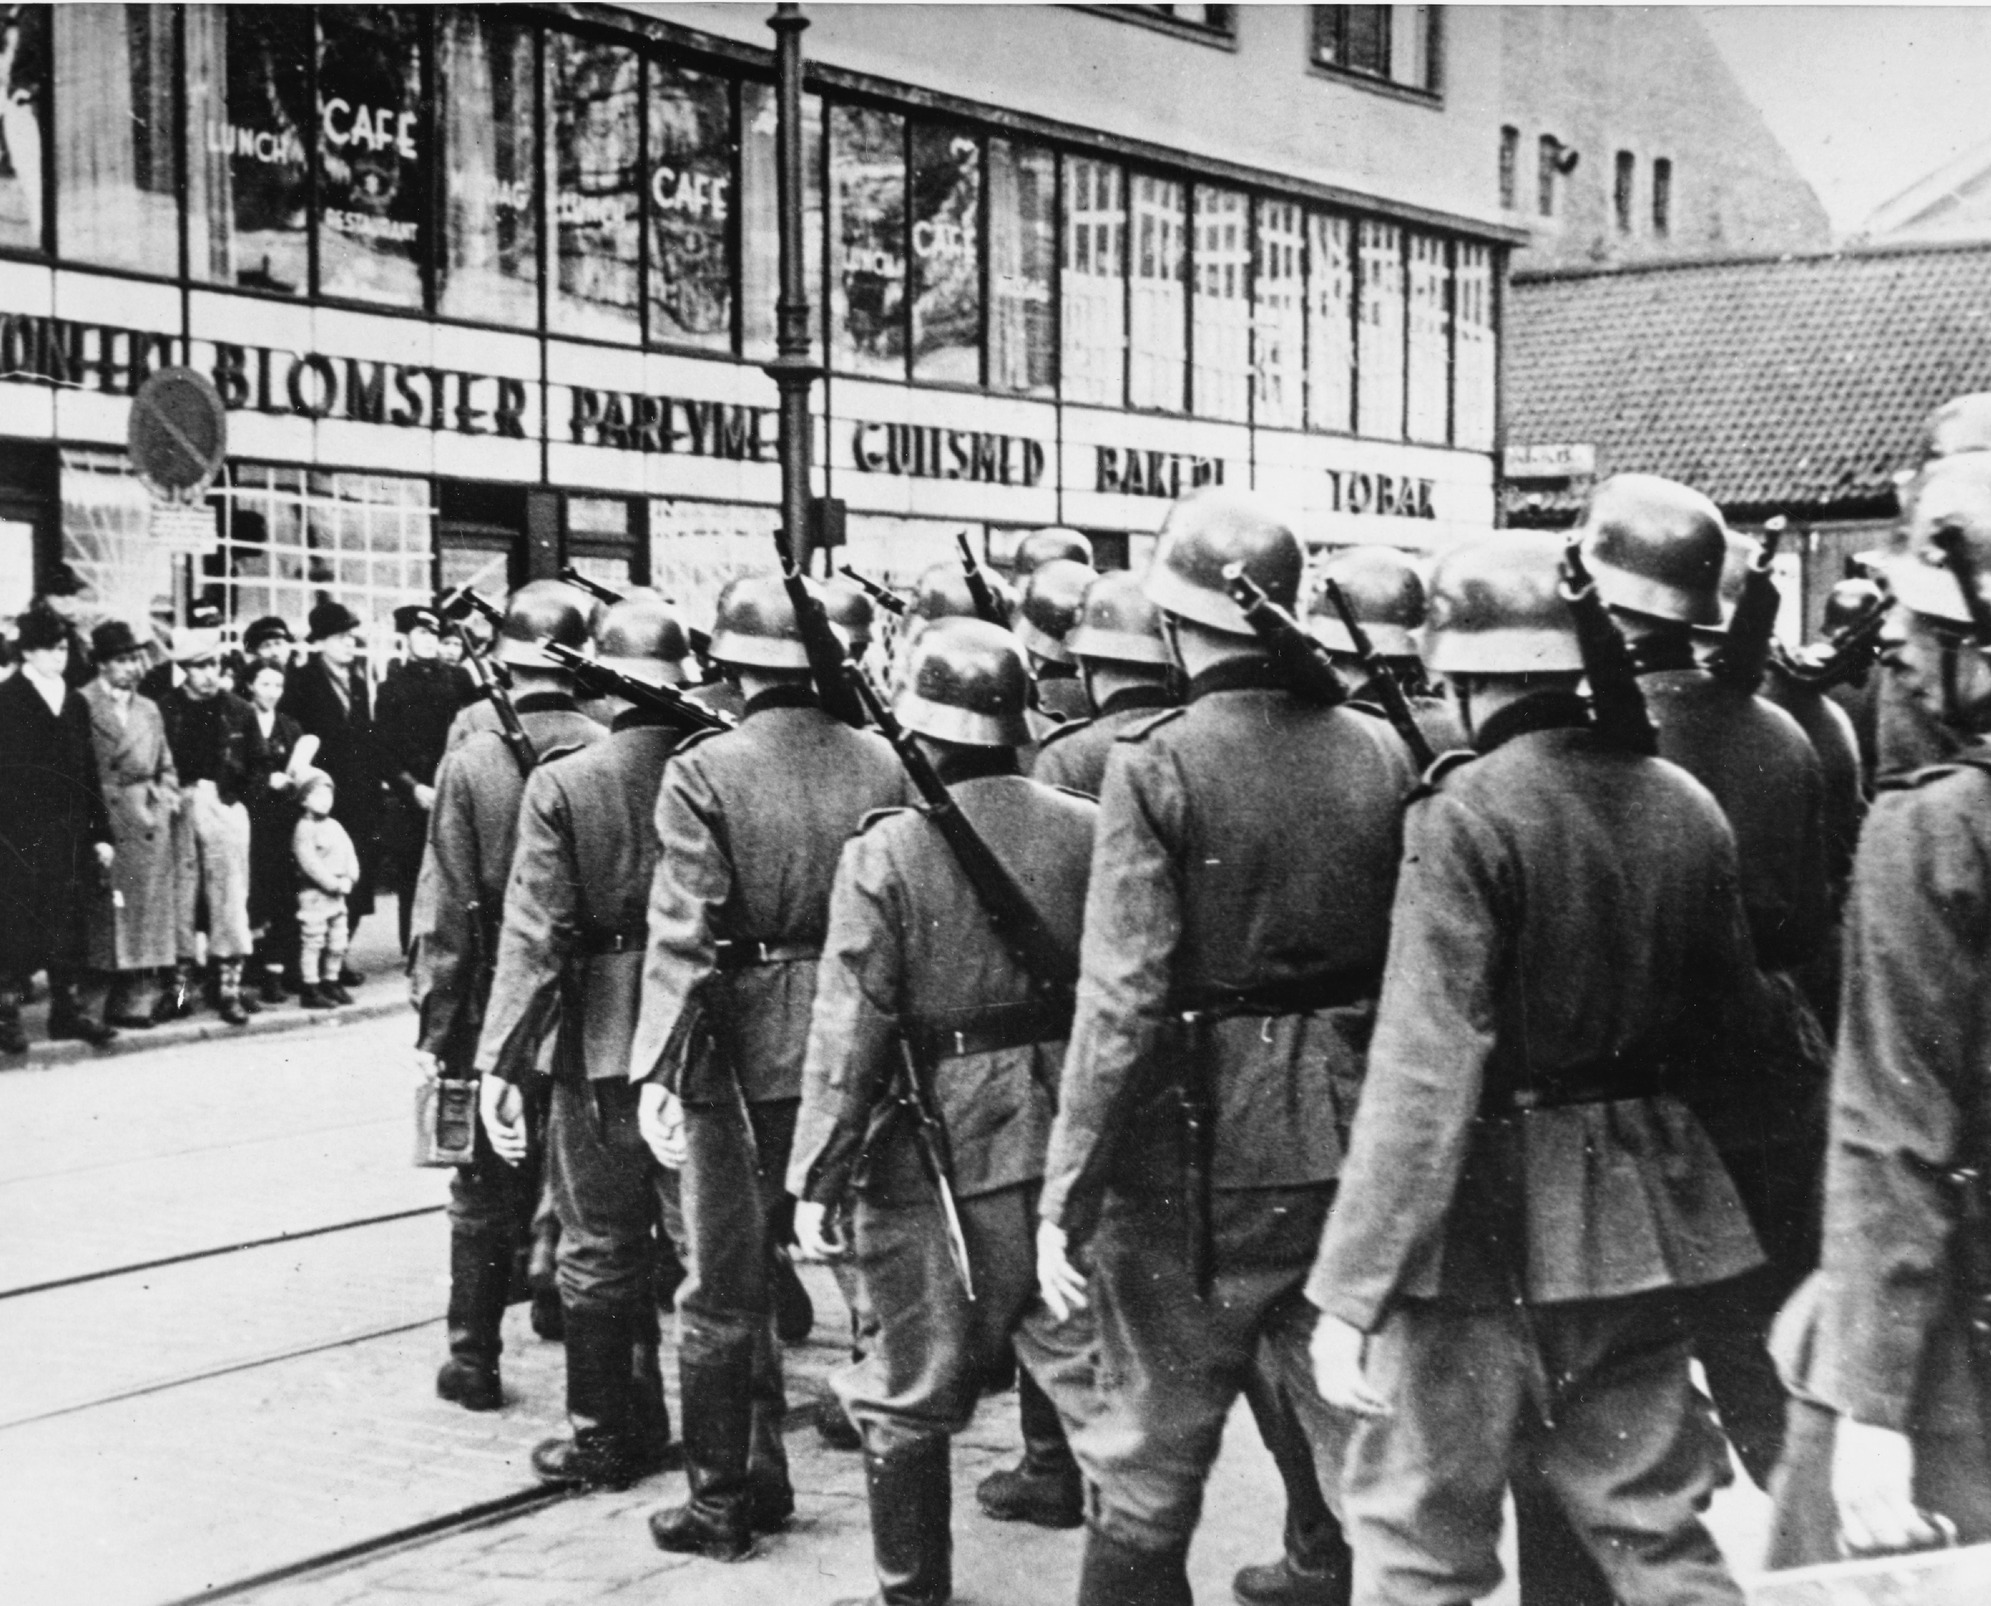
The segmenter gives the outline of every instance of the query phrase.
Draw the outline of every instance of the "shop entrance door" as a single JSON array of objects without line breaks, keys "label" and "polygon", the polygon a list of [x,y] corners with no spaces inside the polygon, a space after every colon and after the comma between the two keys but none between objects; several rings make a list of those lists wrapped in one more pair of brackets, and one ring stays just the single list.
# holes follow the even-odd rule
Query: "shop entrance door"
[{"label": "shop entrance door", "polygon": [[0,618],[10,619],[25,610],[61,555],[54,456],[48,449],[17,442],[0,443]]},{"label": "shop entrance door", "polygon": [[528,489],[520,486],[446,480],[439,482],[437,540],[439,591],[472,582],[489,599],[500,605],[507,594],[525,581],[528,567]]}]

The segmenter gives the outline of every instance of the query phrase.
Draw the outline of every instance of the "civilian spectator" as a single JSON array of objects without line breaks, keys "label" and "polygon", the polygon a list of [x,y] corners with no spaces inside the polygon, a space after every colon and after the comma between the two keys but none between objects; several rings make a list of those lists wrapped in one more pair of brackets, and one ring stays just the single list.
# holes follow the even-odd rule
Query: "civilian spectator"
[{"label": "civilian spectator", "polygon": [[92,655],[99,671],[80,693],[89,714],[96,763],[117,853],[108,883],[90,899],[87,926],[88,964],[103,980],[102,1014],[113,1027],[149,1028],[159,992],[155,973],[172,969],[175,959],[175,859],[172,821],[180,805],[177,774],[159,707],[135,689],[146,663],[145,649],[124,620],[100,623],[92,634]]},{"label": "civilian spectator", "polygon": [[42,594],[47,605],[63,622],[65,629],[65,662],[62,677],[71,688],[79,690],[96,675],[97,665],[83,640],[80,624],[83,608],[84,583],[67,561],[57,561]]},{"label": "civilian spectator", "polygon": [[161,709],[184,797],[174,830],[178,883],[176,930],[177,971],[172,1013],[189,1012],[200,968],[197,917],[204,901],[213,1001],[223,1021],[245,1026],[249,1013],[261,1005],[242,996],[241,978],[250,943],[248,908],[250,825],[245,803],[256,744],[255,720],[249,706],[224,687],[219,631],[189,628],[176,632],[173,653],[183,681],[162,700]]},{"label": "civilian spectator", "polygon": [[456,713],[476,698],[476,687],[467,670],[447,664],[440,655],[441,622],[432,609],[414,604],[396,610],[393,623],[404,639],[405,657],[391,670],[380,688],[375,725],[387,793],[380,838],[379,875],[395,893],[399,904],[399,936],[403,953],[408,949],[413,896],[427,835],[428,815],[434,799],[434,779]]},{"label": "civilian spectator", "polygon": [[82,1014],[74,990],[85,956],[85,910],[88,888],[114,865],[113,833],[98,782],[87,707],[63,679],[71,642],[68,623],[40,599],[20,618],[17,642],[21,670],[0,683],[0,868],[0,1053],[21,1054],[28,1049],[19,1009],[35,971],[48,970],[51,994],[50,1035],[103,1043],[116,1033]]},{"label": "civilian spectator", "polygon": [[[358,662],[360,621],[343,605],[327,599],[314,606],[309,615],[309,639],[314,651],[304,664],[293,671],[281,708],[296,720],[305,734],[320,739],[315,763],[331,777],[335,786],[335,813],[354,845],[360,868],[348,900],[349,936],[356,932],[360,920],[373,909],[373,884],[379,834],[381,785],[368,682]],[[340,971],[341,986],[355,986],[361,978],[347,966]]]},{"label": "civilian spectator", "polygon": [[250,623],[242,637],[243,663],[238,690],[244,698],[250,697],[250,680],[261,665],[271,665],[286,673],[293,667],[295,638],[288,624],[279,616],[263,616]]},{"label": "civilian spectator", "polygon": [[299,985],[297,905],[292,839],[297,818],[296,783],[290,766],[302,733],[295,720],[277,710],[288,680],[283,664],[259,660],[252,654],[245,686],[258,733],[246,799],[251,826],[250,849],[249,918],[255,944],[246,983],[252,980],[263,1004],[282,1003],[286,981]]},{"label": "civilian spectator", "polygon": [[346,1006],[354,1001],[339,980],[348,941],[346,900],[359,875],[359,860],[349,835],[332,815],[336,797],[334,782],[324,771],[308,771],[299,782],[302,816],[294,829],[293,844],[297,878],[297,922],[300,933],[301,1004],[308,1009]]}]

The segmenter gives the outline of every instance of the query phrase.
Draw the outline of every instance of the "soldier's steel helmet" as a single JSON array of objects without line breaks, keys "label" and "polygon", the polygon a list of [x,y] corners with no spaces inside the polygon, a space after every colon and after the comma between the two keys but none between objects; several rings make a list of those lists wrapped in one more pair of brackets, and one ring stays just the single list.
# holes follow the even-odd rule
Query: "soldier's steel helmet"
[{"label": "soldier's steel helmet", "polygon": [[682,622],[660,594],[647,588],[632,591],[606,610],[597,637],[598,658],[605,666],[651,684],[682,685],[686,679],[683,664],[689,648]]},{"label": "soldier's steel helmet", "polygon": [[1907,551],[1886,558],[1883,568],[1896,600],[1916,614],[1966,625],[1972,619],[1961,588],[1946,563],[1936,537],[1950,531],[1960,534],[1976,567],[1979,593],[1991,601],[1991,452],[1970,452],[1934,460],[1916,481],[1909,509]]},{"label": "soldier's steel helmet", "polygon": [[1822,611],[1822,631],[1830,636],[1867,618],[1875,608],[1886,605],[1886,593],[1874,581],[1863,578],[1846,578],[1835,583],[1827,594]]},{"label": "soldier's steel helmet", "polygon": [[1058,559],[1073,560],[1091,569],[1095,563],[1091,539],[1079,531],[1063,527],[1050,527],[1035,531],[1022,538],[1015,550],[1011,565],[1014,581],[1020,585],[1045,564]]},{"label": "soldier's steel helmet", "polygon": [[1934,460],[1968,452],[1991,450],[1991,392],[1978,392],[1955,397],[1936,408],[1924,424],[1916,459],[1918,469]]},{"label": "soldier's steel helmet", "polygon": [[1117,570],[1098,575],[1090,582],[1083,597],[1078,620],[1064,641],[1074,658],[1130,664],[1166,666],[1169,660],[1161,628],[1161,612],[1144,594],[1140,580],[1129,571]]},{"label": "soldier's steel helmet", "polygon": [[1505,532],[1499,536],[1453,548],[1441,557],[1431,578],[1423,657],[1431,670],[1440,674],[1513,674],[1581,671],[1584,667],[1573,614],[1560,592],[1561,536],[1549,533]]},{"label": "soldier's steel helmet", "polygon": [[541,643],[551,641],[579,652],[588,643],[590,598],[557,580],[536,580],[527,583],[511,596],[498,635],[495,654],[500,662],[516,667],[554,669],[561,668],[542,648]]},{"label": "soldier's steel helmet", "polygon": [[1013,747],[1029,742],[1030,732],[1025,713],[1029,680],[1022,645],[1011,632],[977,619],[950,618],[937,621],[921,634],[913,648],[906,683],[895,704],[895,714],[906,730],[936,739],[970,746]]},{"label": "soldier's steel helmet", "polygon": [[1320,585],[1311,601],[1308,629],[1331,652],[1353,655],[1357,649],[1327,594],[1324,581],[1334,580],[1376,651],[1383,656],[1408,657],[1418,654],[1417,633],[1426,621],[1426,590],[1414,558],[1399,548],[1369,544],[1336,553],[1319,566]]},{"label": "soldier's steel helmet", "polygon": [[1720,585],[1728,548],[1726,525],[1712,501],[1689,486],[1654,475],[1627,473],[1607,477],[1591,494],[1581,529],[1584,557],[1595,578],[1599,596],[1610,607],[1657,619],[1704,626],[1721,623]]},{"label": "soldier's steel helmet", "polygon": [[1072,663],[1073,656],[1066,639],[1076,623],[1087,589],[1097,576],[1089,566],[1070,559],[1054,558],[1033,571],[1026,582],[1016,622],[1016,633],[1031,653],[1057,663]]},{"label": "soldier's steel helmet", "polygon": [[977,610],[964,573],[958,562],[935,563],[920,575],[908,617],[927,623],[950,617],[977,618]]},{"label": "soldier's steel helmet", "polygon": [[832,578],[818,584],[828,619],[848,649],[853,646],[861,650],[869,646],[873,638],[874,608],[870,599],[857,585],[839,578]]},{"label": "soldier's steel helmet", "polygon": [[738,576],[726,586],[718,601],[708,657],[725,665],[779,670],[808,670],[809,662],[792,603],[781,577],[767,574]]},{"label": "soldier's steel helmet", "polygon": [[1143,583],[1146,596],[1162,610],[1217,631],[1249,637],[1255,632],[1225,587],[1224,569],[1236,562],[1274,602],[1290,610],[1295,606],[1303,567],[1303,553],[1296,536],[1279,516],[1246,494],[1220,489],[1206,489],[1181,498],[1173,505],[1163,525],[1158,546]]}]

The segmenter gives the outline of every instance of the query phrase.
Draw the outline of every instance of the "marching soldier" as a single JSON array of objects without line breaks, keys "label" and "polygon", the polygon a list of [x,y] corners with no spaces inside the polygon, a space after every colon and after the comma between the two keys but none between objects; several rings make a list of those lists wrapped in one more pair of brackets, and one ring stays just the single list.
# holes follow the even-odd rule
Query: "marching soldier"
[{"label": "marching soldier", "polygon": [[[1086,589],[1098,576],[1086,565],[1062,557],[1040,564],[1024,583],[1015,631],[1028,651],[1034,684],[1034,708],[1057,722],[1086,718],[1094,712],[1066,639],[1078,621]],[[1040,741],[1049,732],[1039,729]]]},{"label": "marching soldier", "polygon": [[[1092,1489],[1079,1595],[1082,1604],[1188,1600],[1185,1558],[1227,1414],[1260,1352],[1302,1349],[1307,1311],[1300,1291],[1327,1213],[1387,940],[1402,804],[1414,779],[1401,745],[1378,720],[1301,698],[1225,589],[1224,569],[1235,563],[1282,607],[1295,605],[1303,557],[1292,532],[1243,496],[1207,490],[1175,504],[1144,584],[1189,679],[1187,707],[1150,717],[1123,735],[1107,768],[1086,914],[1079,997],[1040,1201],[1039,1276],[1048,1306],[1059,1316],[1090,1301],[1100,1327],[1100,1395],[1072,1443]],[[1314,1562],[1346,1596],[1347,1553],[1337,1533],[1323,1538]],[[1091,1262],[1090,1286],[1071,1264],[1073,1254]],[[1336,1445],[1322,1445],[1323,1468],[1333,1475]]]},{"label": "marching soldier", "polygon": [[782,1224],[779,1206],[801,1088],[802,1060],[837,855],[868,811],[902,802],[906,783],[887,743],[832,719],[811,684],[802,626],[779,576],[737,578],[720,597],[711,650],[746,696],[738,728],[685,741],[665,768],[655,816],[660,852],[651,887],[642,1005],[628,1073],[641,1082],[644,1134],[665,1164],[681,1161],[681,1194],[690,1276],[678,1293],[682,1428],[691,1498],[686,1505],[652,1514],[651,1535],[662,1549],[737,1560],[793,1511],[779,1427],[784,1409],[778,1361],[769,1364],[772,1262]]},{"label": "marching soldier", "polygon": [[[1857,653],[1842,673],[1835,676],[1824,693],[1847,717],[1857,742],[1864,794],[1871,799],[1878,765],[1876,695],[1879,677],[1874,673],[1886,646],[1878,635],[1869,647]],[[1827,596],[1821,615],[1821,633],[1828,639],[1887,609],[1889,600],[1880,586],[1867,578],[1849,577],[1834,584]]]},{"label": "marching soldier", "polygon": [[1137,723],[1176,702],[1160,611],[1143,594],[1140,578],[1128,571],[1112,571],[1095,577],[1086,588],[1077,621],[1065,641],[1076,662],[1087,701],[1099,712],[1092,718],[1072,720],[1046,737],[1031,773],[1035,779],[1094,797],[1100,794],[1109,757],[1117,740]]},{"label": "marching soldier", "polygon": [[1761,1259],[1743,1207],[1705,1131],[1669,1089],[1755,994],[1732,834],[1709,792],[1676,767],[1603,745],[1575,691],[1585,668],[1569,606],[1559,596],[1555,541],[1511,534],[1445,555],[1433,579],[1430,664],[1447,678],[1478,757],[1435,770],[1409,815],[1383,994],[1339,1195],[1306,1290],[1321,1312],[1311,1347],[1321,1396],[1363,1417],[1349,1447],[1343,1493],[1362,1601],[1456,1606],[1496,1586],[1502,1499],[1511,1473],[1544,1483],[1625,1601],[1742,1601],[1696,1511],[1713,1488],[1715,1448],[1690,1402],[1689,1345],[1678,1324],[1678,1292],[1744,1273]]},{"label": "marching soldier", "polygon": [[1047,527],[1031,532],[1020,540],[1011,559],[1011,581],[1020,588],[1043,565],[1054,560],[1071,560],[1091,569],[1095,564],[1094,550],[1091,540],[1083,532],[1065,527]]},{"label": "marching soldier", "polygon": [[[1410,556],[1395,547],[1372,545],[1346,549],[1330,557],[1319,569],[1319,581],[1334,580],[1378,656],[1403,692],[1414,719],[1433,752],[1441,754],[1466,746],[1465,735],[1446,700],[1429,690],[1416,636],[1425,621],[1426,599],[1423,580]],[[1355,644],[1322,585],[1315,591],[1307,626],[1328,651],[1337,667],[1352,677],[1362,672]],[[1382,700],[1371,683],[1356,686],[1355,701],[1380,708]]]},{"label": "marching soldier", "polygon": [[[519,756],[497,732],[477,729],[464,737],[439,768],[414,934],[413,990],[419,1019],[418,1058],[470,1076],[488,1001],[525,780]],[[451,1187],[451,1288],[448,1313],[450,1357],[437,1376],[437,1394],[472,1410],[496,1410],[502,1403],[499,1364],[502,1316],[509,1299],[515,1253],[530,1234],[539,1195],[538,1145],[518,1164],[500,1157],[480,1124],[474,1161],[455,1170]],[[577,710],[570,678],[539,645],[548,640],[577,649],[586,642],[586,615],[568,589],[553,582],[531,582],[511,599],[495,651],[513,676],[513,702],[537,763],[585,746],[607,734]]]},{"label": "marching soldier", "polygon": [[[1959,745],[1955,760],[1884,783],[1862,836],[1847,913],[1841,1025],[1833,1071],[1822,1266],[1779,1320],[1777,1350],[1793,1389],[1784,1457],[1774,1484],[1771,1567],[1834,1559],[1841,1538],[1857,1552],[1937,1544],[1936,1515],[1966,1544],[1991,1540],[1991,1424],[1979,1314],[1991,1280],[1985,1178],[1991,1167],[1984,1116],[1991,1055],[1984,1015],[1991,928],[1991,676],[1983,609],[1991,598],[1991,454],[1935,462],[1908,496],[1912,550],[1888,568],[1907,626],[1898,671],[1902,687]],[[1974,597],[1942,566],[1944,541],[1959,543]]]},{"label": "marching soldier", "polygon": [[[561,1008],[547,1128],[547,1170],[559,1222],[558,1277],[564,1320],[570,1438],[548,1440],[533,1451],[533,1467],[547,1482],[618,1488],[668,1463],[671,1425],[663,1394],[654,1286],[665,1210],[675,1210],[675,1177],[658,1170],[637,1129],[637,1090],[626,1074],[638,1010],[645,940],[644,914],[657,853],[650,817],[665,763],[678,744],[678,731],[648,708],[614,698],[610,736],[535,769],[525,788],[491,996],[476,1057],[485,1132],[501,1160],[522,1165],[529,1149],[520,1084],[530,1082],[547,1016]],[[603,616],[597,647],[603,664],[650,685],[682,686],[687,648],[681,623],[653,593],[616,603]]]}]

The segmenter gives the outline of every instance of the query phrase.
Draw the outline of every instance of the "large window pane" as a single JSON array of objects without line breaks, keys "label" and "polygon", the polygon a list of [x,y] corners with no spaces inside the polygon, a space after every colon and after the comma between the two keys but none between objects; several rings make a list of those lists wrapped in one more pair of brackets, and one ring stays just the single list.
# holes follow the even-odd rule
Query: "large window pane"
[{"label": "large window pane", "polygon": [[913,374],[918,379],[968,384],[980,383],[981,310],[979,216],[981,178],[980,141],[965,132],[915,123],[911,137],[911,234]]},{"label": "large window pane", "polygon": [[1444,444],[1449,433],[1450,326],[1448,245],[1437,238],[1413,232],[1410,236],[1409,276],[1408,435],[1414,441]]},{"label": "large window pane", "polygon": [[1462,242],[1458,245],[1455,287],[1456,343],[1454,381],[1454,444],[1466,449],[1491,450],[1495,440],[1495,333],[1493,311],[1492,253],[1487,246]]},{"label": "large window pane", "polygon": [[1403,436],[1405,311],[1402,231],[1397,225],[1365,220],[1360,226],[1361,313],[1357,357],[1359,385],[1358,429],[1362,435],[1397,440]]},{"label": "large window pane", "polygon": [[430,138],[422,95],[422,56],[426,26],[421,12],[397,7],[329,6],[320,9],[319,102],[319,269],[321,294],[409,307],[422,305],[420,233],[428,210],[427,147]]},{"label": "large window pane", "polygon": [[[1255,420],[1269,427],[1298,428],[1304,424],[1305,324],[1304,272],[1306,239],[1304,210],[1294,202],[1258,202],[1253,324],[1253,367]],[[1199,326],[1199,361],[1202,352]]]},{"label": "large window pane", "polygon": [[1124,171],[1115,165],[1087,158],[1069,157],[1065,161],[1064,231],[1061,269],[1062,395],[1069,401],[1119,406],[1124,400],[1127,333],[1126,296],[1126,204]]},{"label": "large window pane", "polygon": [[641,338],[639,301],[641,128],[638,60],[633,51],[561,34],[546,37],[547,103],[551,134],[549,193],[553,218],[553,276],[548,295],[549,327],[556,332],[632,342]]},{"label": "large window pane", "polygon": [[1352,429],[1355,387],[1353,250],[1351,221],[1343,216],[1311,213],[1308,294],[1308,423],[1311,428],[1346,432]]},{"label": "large window pane", "polygon": [[437,310],[447,316],[531,326],[538,317],[538,210],[535,192],[538,166],[532,32],[525,24],[467,8],[449,8],[438,16],[438,105],[445,167]]},{"label": "large window pane", "polygon": [[185,9],[189,141],[189,260],[192,277],[224,284],[301,294],[308,288],[308,138],[312,128],[310,65],[314,47],[311,14],[306,7],[193,5]]},{"label": "large window pane", "polygon": [[1131,321],[1130,405],[1181,412],[1185,404],[1186,352],[1185,258],[1186,218],[1184,186],[1178,182],[1139,174],[1133,180],[1133,269]]},{"label": "large window pane", "polygon": [[[777,161],[777,105],[774,87],[747,81],[742,86],[741,210],[743,351],[748,358],[764,360],[776,354],[776,307],[779,291],[779,227]],[[824,317],[822,157],[823,103],[816,95],[803,97],[803,228],[805,292],[810,304],[811,359],[820,361]]]},{"label": "large window pane", "polygon": [[0,246],[38,250],[45,246],[44,136],[47,125],[49,73],[49,6],[17,5],[0,10]]},{"label": "large window pane", "polygon": [[650,214],[652,225],[650,269],[650,340],[721,350],[732,349],[733,289],[730,237],[733,177],[731,88],[726,79],[652,62],[649,101]]},{"label": "large window pane", "polygon": [[831,109],[830,139],[831,237],[831,350],[836,367],[855,373],[905,377],[905,205],[904,119],[894,114],[837,105]]},{"label": "large window pane", "polygon": [[993,137],[988,141],[990,330],[988,384],[994,389],[1028,395],[1050,395],[1053,387],[1053,269],[1055,250],[1055,158],[1050,151]]},{"label": "large window pane", "polygon": [[178,269],[178,169],[173,100],[178,76],[172,6],[75,4],[54,8],[54,48],[56,81],[58,242],[63,257],[171,275]]},{"label": "large window pane", "polygon": [[1251,246],[1249,201],[1244,194],[1199,184],[1193,192],[1196,234],[1194,259],[1193,408],[1200,415],[1243,421],[1249,418],[1250,354],[1250,286]]}]

